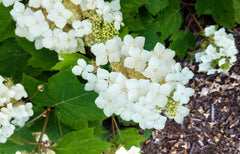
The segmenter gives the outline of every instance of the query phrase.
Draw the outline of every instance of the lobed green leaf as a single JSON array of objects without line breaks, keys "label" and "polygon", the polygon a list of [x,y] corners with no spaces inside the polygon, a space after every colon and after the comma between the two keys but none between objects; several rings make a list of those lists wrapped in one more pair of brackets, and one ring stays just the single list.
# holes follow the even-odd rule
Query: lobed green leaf
[{"label": "lobed green leaf", "polygon": [[160,23],[158,22],[154,22],[151,26],[147,27],[145,31],[141,31],[140,34],[140,35],[145,37],[146,38],[144,48],[148,50],[152,50],[158,41],[159,42],[163,43],[163,41],[162,41],[160,36],[158,34],[160,27]]},{"label": "lobed green leaf", "polygon": [[[127,128],[129,129],[121,130],[120,129],[120,133],[119,131],[117,135],[116,138],[117,136],[117,141],[118,145],[123,144],[125,148],[129,150],[131,147],[132,146],[140,147],[140,143],[144,141],[148,138],[149,138],[149,136],[141,135],[139,134],[139,130],[135,128]],[[112,141],[113,143],[113,140]]]},{"label": "lobed green leaf", "polygon": [[15,36],[15,23],[12,18],[10,14],[10,12],[12,8],[13,7],[5,7],[1,2],[0,4],[0,42],[11,37]]},{"label": "lobed green leaf", "polygon": [[156,15],[156,13],[165,8],[169,5],[169,0],[148,0],[145,5],[148,10],[151,14]]},{"label": "lobed green leaf", "polygon": [[92,128],[89,128],[81,130],[72,132],[71,132],[64,136],[59,142],[56,147],[53,148],[54,151],[58,154],[64,154],[68,153],[81,154],[86,153],[91,154],[95,154],[100,153],[106,150],[109,146],[109,144],[93,137],[94,131],[94,129]]},{"label": "lobed green leaf", "polygon": [[192,33],[186,30],[181,30],[179,31],[173,35],[172,36],[173,42],[171,43],[169,48],[173,49],[176,53],[177,57],[178,55],[180,59],[183,59],[184,58],[186,54],[188,49],[190,49],[194,50],[196,46],[196,43],[195,38]]},{"label": "lobed green leaf", "polygon": [[44,70],[50,70],[58,61],[58,57],[57,53],[51,50],[49,50],[45,48],[38,50],[35,47],[33,42],[31,42],[24,38],[17,37],[17,39],[16,39],[19,45],[26,51],[31,54],[31,58],[29,60],[28,65],[30,65],[34,67],[41,68]]},{"label": "lobed green leaf", "polygon": [[14,82],[21,82],[23,73],[27,68],[27,64],[30,57],[30,54],[22,49],[18,44],[14,38],[10,38],[10,39],[4,41],[3,43],[0,47],[0,74],[3,76],[10,77],[12,78]]},{"label": "lobed green leaf", "polygon": [[233,4],[235,12],[235,20],[239,25],[240,23],[240,1],[238,0],[233,0]]},{"label": "lobed green leaf", "polygon": [[77,53],[73,53],[69,54],[60,54],[60,56],[65,60],[63,60],[59,62],[50,69],[55,70],[63,70],[71,68],[75,65],[77,64],[77,60],[80,59],[84,59],[86,61],[90,61],[89,59],[82,55]]},{"label": "lobed green leaf", "polygon": [[169,6],[164,9],[164,10],[159,12],[157,15],[156,22],[157,20],[160,24],[159,30],[161,33],[161,40],[165,40],[166,39],[172,34],[178,30],[181,26],[182,22],[182,16],[180,10],[180,5],[178,0],[169,0]]},{"label": "lobed green leaf", "polygon": [[212,15],[213,19],[219,24],[230,29],[233,28],[235,20],[234,15],[235,12],[234,11],[233,1],[231,0],[197,0],[196,6],[196,10],[198,14],[199,15],[203,14],[207,14]]},{"label": "lobed green leaf", "polygon": [[86,92],[84,89],[84,85],[79,82],[76,76],[72,74],[71,70],[65,70],[58,73],[50,78],[49,79],[47,84],[42,83],[31,77],[25,75],[23,85],[25,86],[27,92],[29,92],[29,95],[34,94],[34,90],[30,86],[36,87],[40,84],[44,84],[44,91],[37,94],[31,101],[39,106],[52,106],[56,108],[56,113],[58,117],[63,123],[76,129],[85,128],[88,126],[88,120],[102,120],[106,118],[102,110],[96,107],[94,102],[97,96],[96,92]]}]

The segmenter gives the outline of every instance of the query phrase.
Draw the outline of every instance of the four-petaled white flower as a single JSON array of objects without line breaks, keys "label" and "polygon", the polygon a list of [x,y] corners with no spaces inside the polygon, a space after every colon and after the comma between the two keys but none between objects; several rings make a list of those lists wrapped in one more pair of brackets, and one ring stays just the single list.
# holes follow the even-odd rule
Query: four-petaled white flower
[{"label": "four-petaled white flower", "polygon": [[191,88],[185,88],[183,85],[179,84],[178,84],[175,92],[174,93],[172,98],[176,101],[178,101],[181,103],[179,104],[184,104],[188,103],[190,99],[189,97],[193,95],[194,94],[194,90]]},{"label": "four-petaled white flower", "polygon": [[53,7],[49,12],[47,16],[48,19],[56,24],[57,27],[62,28],[66,25],[67,21],[73,14],[72,12],[65,8],[65,6],[60,2],[56,2],[58,3],[55,3]]},{"label": "four-petaled white flower", "polygon": [[79,65],[75,65],[72,69],[73,74],[78,75],[80,75],[84,78],[82,79],[87,79],[88,74],[92,72],[93,72],[94,68],[95,67],[91,65],[87,65],[86,61],[82,59],[78,59],[77,64]]},{"label": "four-petaled white flower", "polygon": [[107,116],[111,116],[118,107],[116,101],[116,100],[114,97],[110,97],[112,96],[108,93],[104,92],[100,94],[95,101],[95,103],[99,108],[103,109],[104,114]]},{"label": "four-petaled white flower", "polygon": [[75,30],[75,36],[80,37],[85,36],[83,35],[87,35],[91,33],[92,33],[92,28],[91,30],[92,25],[91,22],[90,22],[86,20],[78,21],[80,20],[76,20],[74,21],[73,21],[72,25]]},{"label": "four-petaled white flower", "polygon": [[120,51],[119,51],[121,46],[119,38],[115,38],[106,42],[106,45],[102,44],[104,43],[94,44],[91,49],[93,54],[96,56],[96,64],[97,66],[104,65],[108,63],[108,61],[111,62],[119,62],[120,60]]},{"label": "four-petaled white flower", "polygon": [[127,35],[125,36],[123,41],[126,46],[131,47],[142,49],[143,49],[145,41],[145,38],[140,36],[139,36],[135,38],[134,39],[131,35]]},{"label": "four-petaled white flower", "polygon": [[168,97],[172,91],[173,89],[173,88],[170,84],[166,84],[168,83],[162,85],[155,83],[151,83],[149,90],[149,91],[146,96],[146,102],[149,103],[155,104],[155,105],[163,108],[167,103],[168,101]]},{"label": "four-petaled white flower", "polygon": [[131,48],[129,51],[129,53],[130,57],[127,57],[124,61],[124,66],[131,69],[135,69],[136,71],[143,72],[143,70],[144,70],[146,66],[146,62],[148,61],[152,54],[149,52],[145,50],[141,50],[138,48]]},{"label": "four-petaled white flower", "polygon": [[40,36],[45,32],[49,30],[49,26],[47,22],[46,23],[45,18],[41,10],[35,12],[31,15],[25,16],[24,19],[25,24],[28,28],[29,29],[29,33],[34,37],[36,37]]}]

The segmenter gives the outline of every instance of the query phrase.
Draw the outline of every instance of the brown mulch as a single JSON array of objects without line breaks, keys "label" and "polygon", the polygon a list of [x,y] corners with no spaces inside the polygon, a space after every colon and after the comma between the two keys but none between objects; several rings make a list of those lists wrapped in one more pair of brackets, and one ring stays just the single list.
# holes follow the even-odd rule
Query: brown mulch
[{"label": "brown mulch", "polygon": [[[190,114],[186,116],[182,124],[178,124],[173,120],[168,120],[164,129],[158,131],[154,130],[151,137],[141,144],[143,154],[211,154],[240,154],[240,54],[238,54],[238,60],[228,73],[216,73],[212,75],[206,75],[206,73],[201,73],[197,72],[198,68],[198,64],[187,59],[181,63],[184,65],[189,67],[195,75],[187,86],[195,89],[195,93],[191,98],[190,102],[186,105],[190,110]],[[240,52],[240,25],[236,25],[232,31],[227,31],[233,34],[236,40],[236,45]],[[199,18],[201,23],[200,24],[205,26],[212,24],[212,20],[207,15]],[[189,28],[189,30],[194,33],[200,30],[193,22]],[[191,16],[187,15],[185,8],[182,11],[183,17],[185,14],[185,22],[191,20]],[[201,40],[196,40],[198,44]]]}]

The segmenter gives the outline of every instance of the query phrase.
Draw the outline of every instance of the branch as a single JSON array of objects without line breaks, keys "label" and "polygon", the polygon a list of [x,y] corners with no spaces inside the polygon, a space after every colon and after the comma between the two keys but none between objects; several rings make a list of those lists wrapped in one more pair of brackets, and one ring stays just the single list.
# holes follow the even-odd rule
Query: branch
[{"label": "branch", "polygon": [[114,143],[116,147],[116,149],[118,145],[117,145],[115,133],[114,123],[114,119],[115,120],[113,116],[111,116],[112,120],[112,131],[113,135]]},{"label": "branch", "polygon": [[45,132],[46,127],[48,122],[49,115],[51,110],[51,106],[49,106],[46,110],[46,115],[43,126],[40,136],[38,142],[38,153],[41,154],[41,144],[43,136]]},{"label": "branch", "polygon": [[27,123],[26,124],[26,125],[30,124],[40,118],[44,115],[46,114],[47,110],[46,110],[39,115]]},{"label": "branch", "polygon": [[13,134],[13,136],[26,143],[33,145],[38,145],[38,143],[37,142],[33,142],[26,140],[23,138],[15,134]]},{"label": "branch", "polygon": [[183,4],[183,5],[189,12],[196,23],[200,29],[201,31],[205,31],[204,30],[194,15],[187,5],[189,3],[186,3],[181,0],[178,1],[182,4]]}]

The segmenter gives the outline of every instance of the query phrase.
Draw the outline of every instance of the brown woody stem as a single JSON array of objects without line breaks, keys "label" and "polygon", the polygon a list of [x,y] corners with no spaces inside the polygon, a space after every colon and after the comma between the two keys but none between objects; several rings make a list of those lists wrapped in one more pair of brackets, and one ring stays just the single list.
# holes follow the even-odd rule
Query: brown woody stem
[{"label": "brown woody stem", "polygon": [[114,124],[114,120],[115,120],[113,116],[111,116],[112,120],[112,131],[113,135],[114,143],[117,149],[118,144],[117,146],[115,131]]},{"label": "brown woody stem", "polygon": [[51,110],[51,106],[49,106],[46,110],[46,115],[43,126],[40,136],[38,142],[38,153],[41,154],[41,144],[43,136],[45,132],[46,127],[48,122],[49,115]]}]

